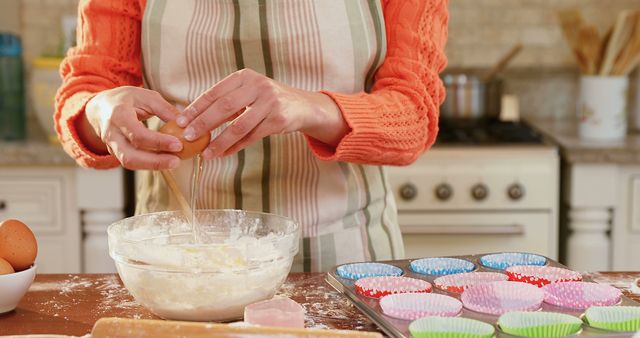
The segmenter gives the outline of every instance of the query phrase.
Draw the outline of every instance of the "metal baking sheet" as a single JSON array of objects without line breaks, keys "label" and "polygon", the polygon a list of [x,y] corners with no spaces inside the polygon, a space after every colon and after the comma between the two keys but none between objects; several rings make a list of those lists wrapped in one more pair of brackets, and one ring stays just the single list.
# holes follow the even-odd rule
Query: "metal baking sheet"
[{"label": "metal baking sheet", "polygon": [[[335,289],[346,296],[349,300],[383,330],[388,336],[402,338],[411,336],[407,328],[411,321],[398,319],[384,315],[376,299],[358,294],[354,286],[355,280],[344,279],[336,274],[334,268],[326,277],[327,282]],[[433,292],[450,296],[460,299],[460,293],[448,292],[435,287],[434,279],[440,276],[416,274],[410,268],[410,262],[416,259],[408,259],[406,260],[380,261],[380,262],[396,266],[404,270],[403,276],[425,280],[432,284]],[[462,313],[458,316],[479,320],[494,325],[496,329],[496,337],[515,337],[509,334],[502,332],[496,324],[499,316],[485,314],[469,310],[463,307]],[[582,329],[576,336],[609,337],[632,337],[634,333],[605,331],[587,326],[583,324]],[[475,271],[487,271],[504,273],[504,271],[485,267],[480,262],[480,257],[493,253],[456,256],[441,256],[444,257],[459,258],[471,261],[476,265]],[[541,311],[564,313],[581,317],[584,311],[554,306],[543,302]],[[634,301],[623,295],[621,301],[618,305],[640,306],[640,303]],[[546,265],[564,268],[569,268],[545,256],[547,260]],[[593,281],[588,278],[584,278],[584,281]]]}]

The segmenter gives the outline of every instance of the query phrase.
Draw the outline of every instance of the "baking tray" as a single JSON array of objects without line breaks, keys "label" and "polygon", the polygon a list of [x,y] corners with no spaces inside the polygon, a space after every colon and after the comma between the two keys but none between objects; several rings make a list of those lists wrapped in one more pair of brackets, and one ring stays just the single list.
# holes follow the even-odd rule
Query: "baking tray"
[{"label": "baking tray", "polygon": [[[327,274],[326,280],[334,289],[343,294],[360,310],[379,326],[381,330],[391,337],[396,337],[400,338],[411,337],[408,328],[411,321],[398,319],[384,315],[379,305],[379,300],[358,294],[354,286],[355,280],[345,279],[335,274],[337,266]],[[448,292],[435,287],[434,279],[441,276],[414,273],[410,268],[410,262],[417,259],[401,260],[381,261],[379,262],[397,266],[403,270],[403,276],[426,280],[433,285],[432,292],[451,296],[460,300],[460,293]],[[509,334],[502,332],[496,324],[499,316],[484,314],[463,308],[459,316],[479,320],[495,326],[496,330],[496,337],[516,337]],[[595,328],[583,324],[581,331],[574,336],[621,337],[632,337],[634,333],[607,331]],[[474,271],[500,272],[504,274],[504,270],[493,269],[482,265],[479,261],[481,257],[492,253],[455,256],[441,256],[468,260],[474,263],[476,267]],[[543,303],[541,311],[556,312],[568,314],[582,318],[583,310],[574,310]],[[640,303],[634,301],[623,295],[618,305],[640,306]],[[547,261],[545,265],[564,268],[569,268],[543,255],[538,255],[545,257]],[[582,277],[584,281],[594,281],[589,278]]]}]

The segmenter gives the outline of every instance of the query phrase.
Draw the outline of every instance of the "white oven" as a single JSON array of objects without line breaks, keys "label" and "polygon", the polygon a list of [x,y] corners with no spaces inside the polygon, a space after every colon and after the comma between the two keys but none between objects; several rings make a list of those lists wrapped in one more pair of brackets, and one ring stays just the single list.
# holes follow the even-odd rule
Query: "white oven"
[{"label": "white oven", "polygon": [[458,255],[474,253],[504,251],[525,251],[539,253],[556,260],[558,253],[558,230],[559,158],[556,148],[544,144],[523,146],[499,146],[485,147],[435,146],[410,167],[389,167],[389,178],[398,204],[399,220],[405,243],[406,256],[410,258],[443,255]]}]

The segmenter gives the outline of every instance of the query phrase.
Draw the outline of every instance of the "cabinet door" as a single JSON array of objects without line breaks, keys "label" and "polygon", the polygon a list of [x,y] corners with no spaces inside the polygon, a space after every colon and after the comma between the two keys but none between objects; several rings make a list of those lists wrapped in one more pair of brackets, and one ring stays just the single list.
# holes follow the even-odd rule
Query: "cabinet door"
[{"label": "cabinet door", "polygon": [[38,242],[38,255],[36,261],[39,273],[71,273],[80,272],[81,252],[81,241],[79,219],[79,213],[76,202],[75,168],[48,168],[44,169],[28,168],[0,169],[0,207],[0,220],[11,218],[19,219],[25,223],[33,230]]}]

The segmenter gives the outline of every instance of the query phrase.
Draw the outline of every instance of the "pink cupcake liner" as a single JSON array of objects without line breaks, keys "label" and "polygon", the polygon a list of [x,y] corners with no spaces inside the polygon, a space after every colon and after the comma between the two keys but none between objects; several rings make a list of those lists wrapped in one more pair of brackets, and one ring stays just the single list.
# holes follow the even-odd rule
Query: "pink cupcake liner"
[{"label": "pink cupcake liner", "polygon": [[507,281],[490,282],[469,287],[461,294],[461,299],[465,307],[473,311],[495,315],[499,315],[511,311],[534,311],[539,309],[544,299],[544,292],[539,288],[530,284]]},{"label": "pink cupcake liner", "polygon": [[570,270],[556,267],[546,266],[513,266],[506,269],[506,272],[510,279],[508,280],[529,283],[541,287],[548,284],[561,282],[578,281],[582,281],[582,277],[580,273]]},{"label": "pink cupcake liner", "polygon": [[430,283],[426,281],[418,279],[406,277],[386,276],[380,276],[378,277],[368,277],[357,280],[354,285],[358,293],[369,297],[378,298],[391,294],[406,293],[427,293],[432,291],[432,287]]},{"label": "pink cupcake liner", "polygon": [[546,303],[562,307],[577,309],[583,309],[595,306],[608,306],[616,304],[620,301],[622,294],[620,290],[612,286],[605,284],[601,284],[589,282],[565,282],[561,283],[555,283],[546,285],[542,289],[544,292],[544,300]]},{"label": "pink cupcake liner", "polygon": [[432,316],[449,317],[456,316],[462,310],[462,303],[458,300],[452,297],[439,294],[425,293],[403,293],[401,294],[394,294],[385,296],[380,299],[380,306],[384,314],[395,318],[407,320],[413,320],[427,316]]},{"label": "pink cupcake liner", "polygon": [[505,274],[494,272],[471,272],[469,273],[464,273],[442,276],[435,279],[434,284],[440,289],[447,291],[460,293],[470,286],[492,282],[501,281],[505,281],[509,278]]}]

